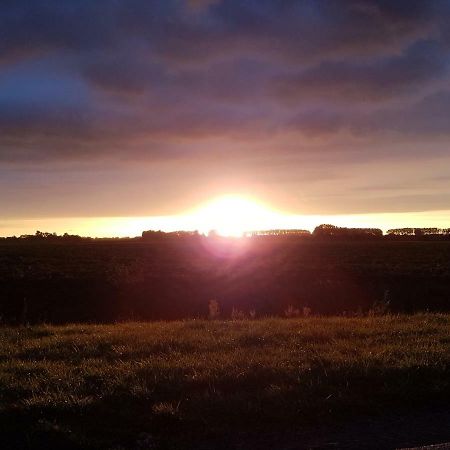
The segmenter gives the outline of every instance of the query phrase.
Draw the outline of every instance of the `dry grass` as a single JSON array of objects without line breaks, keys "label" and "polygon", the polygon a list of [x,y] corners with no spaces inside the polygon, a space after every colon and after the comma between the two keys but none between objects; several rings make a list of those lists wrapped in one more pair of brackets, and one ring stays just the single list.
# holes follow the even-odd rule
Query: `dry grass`
[{"label": "dry grass", "polygon": [[340,420],[358,415],[382,413],[393,408],[425,407],[450,400],[450,315],[432,315],[336,318],[261,319],[250,321],[200,321],[53,326],[0,329],[0,423],[3,448],[139,448],[140,439],[148,443],[145,448],[176,448],[182,441],[185,446],[222,434],[270,429],[276,431],[308,424]]}]

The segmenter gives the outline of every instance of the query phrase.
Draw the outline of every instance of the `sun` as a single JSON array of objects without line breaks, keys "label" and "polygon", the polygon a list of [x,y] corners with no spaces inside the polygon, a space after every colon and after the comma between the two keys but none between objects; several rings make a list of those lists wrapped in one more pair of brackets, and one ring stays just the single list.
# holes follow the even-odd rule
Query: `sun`
[{"label": "sun", "polygon": [[228,195],[213,200],[198,209],[195,214],[198,221],[200,231],[206,233],[213,230],[221,236],[238,237],[243,236],[245,232],[267,228],[273,220],[275,213],[260,203],[252,199],[237,195]]}]

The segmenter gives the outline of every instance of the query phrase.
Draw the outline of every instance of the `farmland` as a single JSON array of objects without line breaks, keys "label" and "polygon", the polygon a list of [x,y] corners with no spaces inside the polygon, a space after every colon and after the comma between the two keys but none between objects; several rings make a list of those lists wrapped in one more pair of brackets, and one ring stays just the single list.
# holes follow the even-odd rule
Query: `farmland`
[{"label": "farmland", "polygon": [[214,298],[220,305],[222,317],[229,317],[233,307],[246,313],[253,309],[258,317],[283,315],[290,304],[296,308],[309,307],[313,313],[322,315],[365,314],[378,302],[386,302],[393,313],[409,313],[423,311],[450,312],[450,241],[377,241],[323,242],[306,239],[275,238],[242,240],[176,239],[148,242],[137,240],[84,241],[77,243],[3,241],[0,245],[0,316],[4,323],[19,324],[30,323],[111,322],[135,320],[176,320],[190,318],[204,318],[208,316],[208,302]]}]

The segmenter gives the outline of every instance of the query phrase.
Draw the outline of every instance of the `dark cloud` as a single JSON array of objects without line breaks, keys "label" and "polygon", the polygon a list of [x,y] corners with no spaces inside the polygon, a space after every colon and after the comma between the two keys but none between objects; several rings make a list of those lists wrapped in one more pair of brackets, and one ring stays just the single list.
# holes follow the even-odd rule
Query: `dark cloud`
[{"label": "dark cloud", "polygon": [[[445,19],[438,14],[446,9],[442,2],[401,0],[395,2],[350,0],[343,4],[338,0],[298,1],[251,0],[199,1],[168,0],[148,2],[141,0],[99,0],[95,2],[87,0],[43,0],[37,3],[31,0],[6,0],[1,4],[2,12],[0,22],[2,56],[26,54],[33,51],[43,52],[58,49],[77,51],[103,50],[120,45],[125,41],[144,42],[164,58],[212,58],[226,54],[236,54],[242,50],[268,52],[273,55],[304,59],[324,56],[381,53],[424,35],[441,23],[445,23]],[[194,5],[200,6],[199,11],[191,12]]]},{"label": "dark cloud", "polygon": [[88,81],[94,86],[112,93],[132,95],[143,94],[148,87],[152,86],[151,73],[146,66],[135,61],[131,61],[127,59],[117,58],[113,58],[110,60],[103,60],[99,62],[90,64],[84,69],[83,74]]},{"label": "dark cloud", "polygon": [[0,26],[0,60],[6,61],[10,58],[17,58],[35,54],[42,54],[57,49],[63,49],[69,51],[88,51],[93,48],[105,47],[114,43],[117,39],[113,26],[117,10],[116,3],[106,1],[90,2],[86,0],[72,1],[65,1],[45,0],[38,2],[30,0],[7,0],[1,3]]},{"label": "dark cloud", "polygon": [[434,41],[419,41],[413,45],[400,55],[377,59],[363,63],[326,61],[304,71],[297,75],[289,75],[277,78],[274,82],[275,93],[285,101],[291,102],[306,99],[325,99],[349,101],[373,101],[390,99],[419,90],[430,82],[445,76],[448,66],[447,55],[440,45]]},{"label": "dark cloud", "polygon": [[318,136],[331,134],[343,131],[347,131],[358,136],[372,136],[376,133],[394,133],[406,139],[410,137],[414,139],[422,138],[428,140],[442,136],[448,136],[450,129],[450,91],[445,90],[431,94],[405,107],[382,108],[373,112],[351,112],[343,114],[318,110],[302,113],[289,123],[290,127],[308,135]]},{"label": "dark cloud", "polygon": [[[443,0],[314,0],[152,0],[3,0],[0,5],[0,164],[77,161],[170,161],[183,159],[194,164],[216,164],[220,169],[229,165],[230,175],[242,168],[242,178],[251,177],[252,167],[263,156],[271,168],[283,161],[300,158],[302,162],[264,176],[295,181],[300,173],[316,173],[319,165],[342,165],[391,156],[407,159],[422,152],[441,158],[450,135],[449,31],[450,3]],[[413,148],[409,143],[426,142]],[[374,141],[384,148],[375,150]]]}]

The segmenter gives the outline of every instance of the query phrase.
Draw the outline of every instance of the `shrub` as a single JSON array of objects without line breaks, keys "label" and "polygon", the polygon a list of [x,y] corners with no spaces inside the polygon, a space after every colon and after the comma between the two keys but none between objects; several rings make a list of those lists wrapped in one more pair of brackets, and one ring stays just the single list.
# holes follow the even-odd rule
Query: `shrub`
[{"label": "shrub", "polygon": [[209,319],[216,319],[220,317],[220,306],[218,301],[216,300],[210,300],[209,303],[208,307],[209,309]]},{"label": "shrub", "polygon": [[300,315],[300,311],[298,308],[294,308],[292,305],[288,305],[287,309],[284,311],[285,317],[289,318],[294,317],[299,317]]},{"label": "shrub", "polygon": [[379,316],[388,314],[390,311],[390,292],[387,288],[384,292],[383,298],[382,300],[378,300],[373,303],[372,308],[368,311],[368,315],[371,316]]},{"label": "shrub", "polygon": [[234,320],[242,320],[246,319],[246,315],[244,311],[238,309],[233,307],[232,310],[231,315],[231,319]]},{"label": "shrub", "polygon": [[375,301],[372,307],[368,312],[369,317],[370,316],[380,316],[388,314],[390,310],[389,303],[390,302],[380,301]]}]

